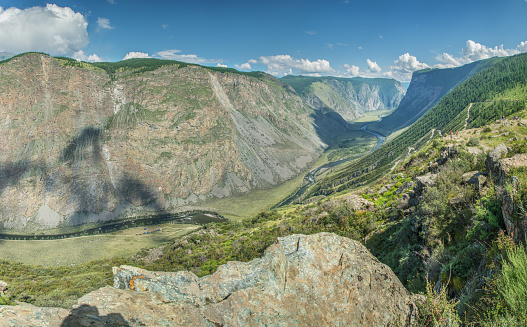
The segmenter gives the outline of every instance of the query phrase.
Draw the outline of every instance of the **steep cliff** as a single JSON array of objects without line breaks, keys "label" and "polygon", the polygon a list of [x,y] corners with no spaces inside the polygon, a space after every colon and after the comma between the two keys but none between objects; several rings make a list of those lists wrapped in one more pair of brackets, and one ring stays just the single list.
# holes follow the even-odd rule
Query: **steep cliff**
[{"label": "steep cliff", "polygon": [[38,308],[26,305],[0,307],[0,318],[6,326],[16,326],[31,323],[36,325],[69,326],[104,324],[139,326],[300,326],[327,325],[354,326],[408,326],[415,322],[419,297],[408,293],[390,269],[376,259],[358,242],[328,232],[314,235],[291,235],[277,240],[275,244],[267,249],[264,256],[246,263],[240,262],[231,262],[219,267],[214,274],[200,278],[190,272],[183,271],[174,273],[154,272],[126,266],[114,269],[114,287],[105,287],[82,297],[74,309]]},{"label": "steep cliff", "polygon": [[25,54],[11,59],[0,66],[0,227],[31,230],[115,219],[129,215],[137,208],[171,210],[214,197],[223,197],[274,186],[297,175],[318,158],[324,146],[313,126],[312,110],[285,84],[271,76],[261,73],[242,74],[232,70],[212,69],[173,61],[135,60],[97,66],[64,58],[54,58],[41,54]]},{"label": "steep cliff", "polygon": [[448,93],[466,80],[500,60],[500,58],[494,58],[486,60],[478,61],[459,67],[447,69],[428,69],[414,72],[406,94],[395,111],[391,115],[384,117],[382,121],[371,124],[368,128],[386,135],[399,129],[407,127],[412,124],[440,101]]},{"label": "steep cliff", "polygon": [[321,110],[331,110],[336,112],[342,116],[345,120],[350,121],[362,116],[363,112],[383,109],[385,110],[396,109],[406,92],[405,88],[397,81],[389,79],[348,78],[293,76],[289,75],[282,78],[281,80],[291,85],[300,96],[308,103],[314,107]]}]

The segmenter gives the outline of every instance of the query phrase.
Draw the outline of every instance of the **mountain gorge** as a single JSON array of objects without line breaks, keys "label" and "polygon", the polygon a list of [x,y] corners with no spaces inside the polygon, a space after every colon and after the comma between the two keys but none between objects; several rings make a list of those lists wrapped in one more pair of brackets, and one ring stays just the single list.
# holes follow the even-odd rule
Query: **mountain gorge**
[{"label": "mountain gorge", "polygon": [[392,110],[398,107],[406,92],[401,83],[392,79],[370,78],[362,78],[314,77],[288,75],[280,79],[292,86],[295,90],[307,103],[320,110],[336,112],[346,120],[351,121],[360,117],[367,111],[380,110]]},{"label": "mountain gorge", "polygon": [[456,87],[479,72],[491,66],[502,59],[493,57],[492,59],[477,61],[463,66],[446,69],[427,69],[414,72],[407,93],[395,111],[381,121],[371,124],[370,129],[386,135],[409,126],[416,121],[430,109],[434,107],[443,97]]},{"label": "mountain gorge", "polygon": [[287,85],[271,76],[261,73],[236,73],[170,61],[140,60],[135,59],[113,65],[93,65],[64,58],[54,58],[41,54],[23,54],[0,64],[1,121],[0,188],[1,199],[0,220],[3,228],[30,230],[114,219],[131,214],[137,208],[156,210],[170,210],[210,198],[220,198],[260,188],[269,188],[295,176],[318,158],[325,146],[316,133],[312,121],[313,109],[306,105]]}]

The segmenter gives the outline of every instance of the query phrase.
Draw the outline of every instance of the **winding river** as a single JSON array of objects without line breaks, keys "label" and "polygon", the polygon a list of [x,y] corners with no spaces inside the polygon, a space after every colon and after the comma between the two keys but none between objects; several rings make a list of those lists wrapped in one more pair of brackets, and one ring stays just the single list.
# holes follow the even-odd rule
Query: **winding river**
[{"label": "winding river", "polygon": [[213,222],[225,222],[226,219],[216,214],[204,212],[186,212],[188,213],[170,214],[161,214],[153,216],[143,217],[139,217],[132,220],[118,221],[100,226],[73,232],[56,234],[35,234],[31,235],[27,234],[8,234],[0,233],[0,239],[13,240],[46,240],[68,238],[90,235],[109,233],[119,230],[141,226],[154,225],[166,223],[187,224],[203,225]]},{"label": "winding river", "polygon": [[[275,208],[290,204],[295,200],[299,198],[309,187],[315,183],[315,176],[320,170],[334,167],[344,162],[354,159],[357,159],[361,157],[352,157],[353,158],[347,158],[325,164],[317,167],[309,172],[304,179],[304,185],[294,194],[273,207]],[[368,130],[367,127],[370,124],[368,123],[359,128],[364,132],[371,134],[377,137],[377,144],[373,149],[366,153],[361,156],[366,155],[380,148],[384,141],[385,137],[380,134]],[[383,118],[379,116],[380,120]]]}]

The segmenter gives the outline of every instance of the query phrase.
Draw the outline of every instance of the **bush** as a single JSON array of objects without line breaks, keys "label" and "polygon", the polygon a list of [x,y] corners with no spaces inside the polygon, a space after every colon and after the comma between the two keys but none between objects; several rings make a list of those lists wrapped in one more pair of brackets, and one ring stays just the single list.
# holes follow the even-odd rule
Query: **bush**
[{"label": "bush", "polygon": [[460,326],[460,321],[456,313],[457,302],[452,300],[448,300],[447,296],[446,285],[441,288],[440,292],[436,292],[432,284],[427,280],[426,291],[426,301],[417,307],[419,307],[419,316],[416,326]]},{"label": "bush", "polygon": [[467,146],[479,146],[480,144],[480,139],[473,137],[472,138],[471,137],[467,143]]},{"label": "bush", "polygon": [[501,275],[498,280],[498,291],[500,296],[503,300],[507,307],[507,311],[518,319],[522,321],[524,325],[527,324],[527,255],[523,246],[517,246],[507,252],[507,260],[504,260]]}]

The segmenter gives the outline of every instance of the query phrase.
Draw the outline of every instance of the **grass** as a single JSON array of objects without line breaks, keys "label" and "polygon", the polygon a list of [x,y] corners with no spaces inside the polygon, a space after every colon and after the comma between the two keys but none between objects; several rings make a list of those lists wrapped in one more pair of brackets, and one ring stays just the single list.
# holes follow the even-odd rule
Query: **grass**
[{"label": "grass", "polygon": [[232,196],[221,199],[216,199],[208,201],[204,206],[211,208],[230,220],[236,221],[240,221],[248,217],[251,217],[262,211],[267,210],[297,190],[302,185],[304,178],[308,171],[321,165],[327,163],[327,156],[323,155],[309,170],[302,174],[271,189],[261,190],[254,190],[246,194],[239,196]]},{"label": "grass", "polygon": [[[14,240],[2,240],[0,244],[0,259],[19,262],[26,264],[48,266],[59,266],[80,264],[99,259],[109,259],[115,257],[125,257],[135,255],[140,249],[159,246],[192,230],[199,227],[195,225],[185,224],[163,224],[128,229],[112,233],[54,240],[36,240],[32,241]],[[148,230],[163,229],[162,233],[135,235],[143,232],[144,228],[148,228]]]}]

